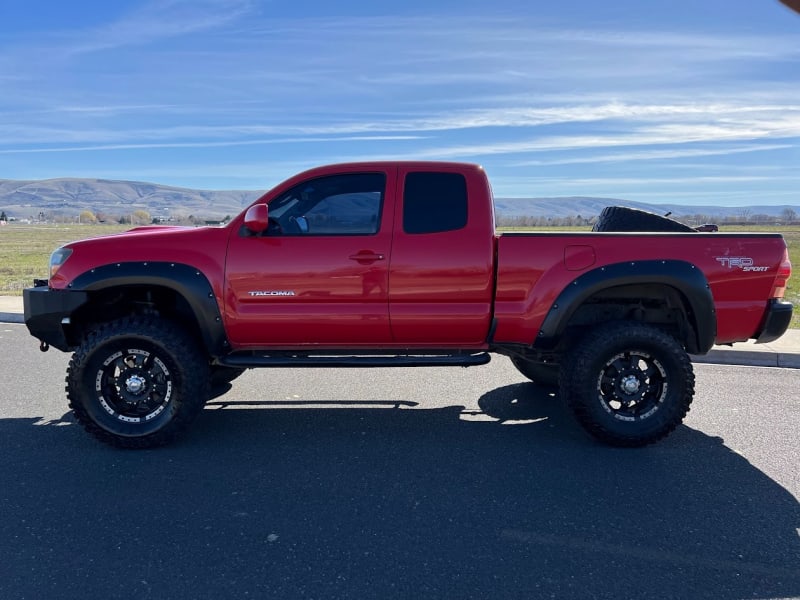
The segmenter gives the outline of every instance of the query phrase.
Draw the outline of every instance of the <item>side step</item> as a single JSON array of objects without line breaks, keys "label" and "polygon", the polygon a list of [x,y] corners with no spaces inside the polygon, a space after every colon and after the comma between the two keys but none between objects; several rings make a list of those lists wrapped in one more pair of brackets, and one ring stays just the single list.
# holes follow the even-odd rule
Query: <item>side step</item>
[{"label": "side step", "polygon": [[306,353],[287,352],[265,353],[241,352],[227,355],[218,359],[217,364],[228,367],[245,368],[278,367],[323,367],[327,368],[344,367],[382,367],[461,366],[465,367],[483,365],[490,362],[491,356],[488,352],[440,354],[436,353],[402,354],[396,355],[384,354]]}]

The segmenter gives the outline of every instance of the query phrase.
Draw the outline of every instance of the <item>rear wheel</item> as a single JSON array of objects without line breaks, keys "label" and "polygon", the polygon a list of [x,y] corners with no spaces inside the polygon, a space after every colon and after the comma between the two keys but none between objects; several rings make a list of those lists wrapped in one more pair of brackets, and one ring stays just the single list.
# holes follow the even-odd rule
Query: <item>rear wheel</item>
[{"label": "rear wheel", "polygon": [[167,444],[186,428],[202,409],[209,395],[209,367],[195,340],[176,324],[149,316],[132,316],[104,324],[88,335],[73,355],[67,370],[67,396],[76,418],[88,432],[107,444],[129,448],[145,448]]},{"label": "rear wheel", "polygon": [[666,436],[680,424],[688,411],[694,394],[694,376],[691,362],[683,347],[669,334],[651,325],[635,322],[616,322],[599,326],[580,339],[562,361],[560,380],[561,394],[581,425],[594,437],[609,444],[619,446],[643,446],[654,442]]}]

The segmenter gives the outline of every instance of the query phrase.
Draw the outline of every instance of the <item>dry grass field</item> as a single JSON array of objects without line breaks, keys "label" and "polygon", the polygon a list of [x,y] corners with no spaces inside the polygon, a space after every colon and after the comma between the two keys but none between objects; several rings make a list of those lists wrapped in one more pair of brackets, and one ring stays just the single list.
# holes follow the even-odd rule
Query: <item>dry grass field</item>
[{"label": "dry grass field", "polygon": [[130,226],[74,224],[62,225],[41,224],[29,225],[10,223],[0,228],[0,295],[21,295],[24,288],[31,286],[34,278],[47,278],[49,257],[51,252],[67,242],[121,232],[131,228]]},{"label": "dry grass field", "polygon": [[[0,228],[0,295],[21,295],[22,289],[31,285],[34,278],[46,278],[49,254],[60,245],[71,241],[126,231],[130,226],[116,225],[27,225],[12,223]],[[782,233],[786,239],[794,269],[787,290],[786,296],[796,307],[800,307],[800,226],[778,226],[746,227],[724,226],[723,232],[764,231]],[[800,328],[800,308],[795,312],[792,328]],[[586,231],[584,227],[571,229],[577,231]],[[535,228],[539,231],[548,231],[548,228]]]},{"label": "dry grass field", "polygon": [[757,227],[753,226],[749,227],[743,226],[725,226],[722,230],[728,232],[762,231],[780,233],[783,235],[788,247],[790,257],[793,267],[793,272],[788,284],[786,294],[786,299],[792,302],[795,307],[791,327],[795,329],[800,329],[800,226],[767,226]]}]

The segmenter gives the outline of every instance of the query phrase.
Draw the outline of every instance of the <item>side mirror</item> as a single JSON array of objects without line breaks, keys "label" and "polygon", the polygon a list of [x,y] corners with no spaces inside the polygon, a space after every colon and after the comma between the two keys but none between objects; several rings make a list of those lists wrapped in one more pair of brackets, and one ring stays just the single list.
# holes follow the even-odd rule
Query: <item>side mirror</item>
[{"label": "side mirror", "polygon": [[266,230],[269,224],[268,215],[268,208],[266,204],[255,204],[248,209],[245,215],[244,222],[244,226],[253,233],[259,234]]}]

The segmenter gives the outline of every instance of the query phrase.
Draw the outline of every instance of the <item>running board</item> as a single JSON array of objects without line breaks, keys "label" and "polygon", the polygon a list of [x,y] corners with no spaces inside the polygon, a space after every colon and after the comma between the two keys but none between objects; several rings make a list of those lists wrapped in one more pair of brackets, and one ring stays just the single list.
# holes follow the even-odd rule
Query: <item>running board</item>
[{"label": "running board", "polygon": [[383,355],[289,353],[288,352],[270,354],[236,353],[219,358],[216,363],[222,366],[240,368],[283,367],[323,367],[327,368],[344,367],[400,367],[477,366],[489,363],[491,359],[490,353],[423,354]]}]

